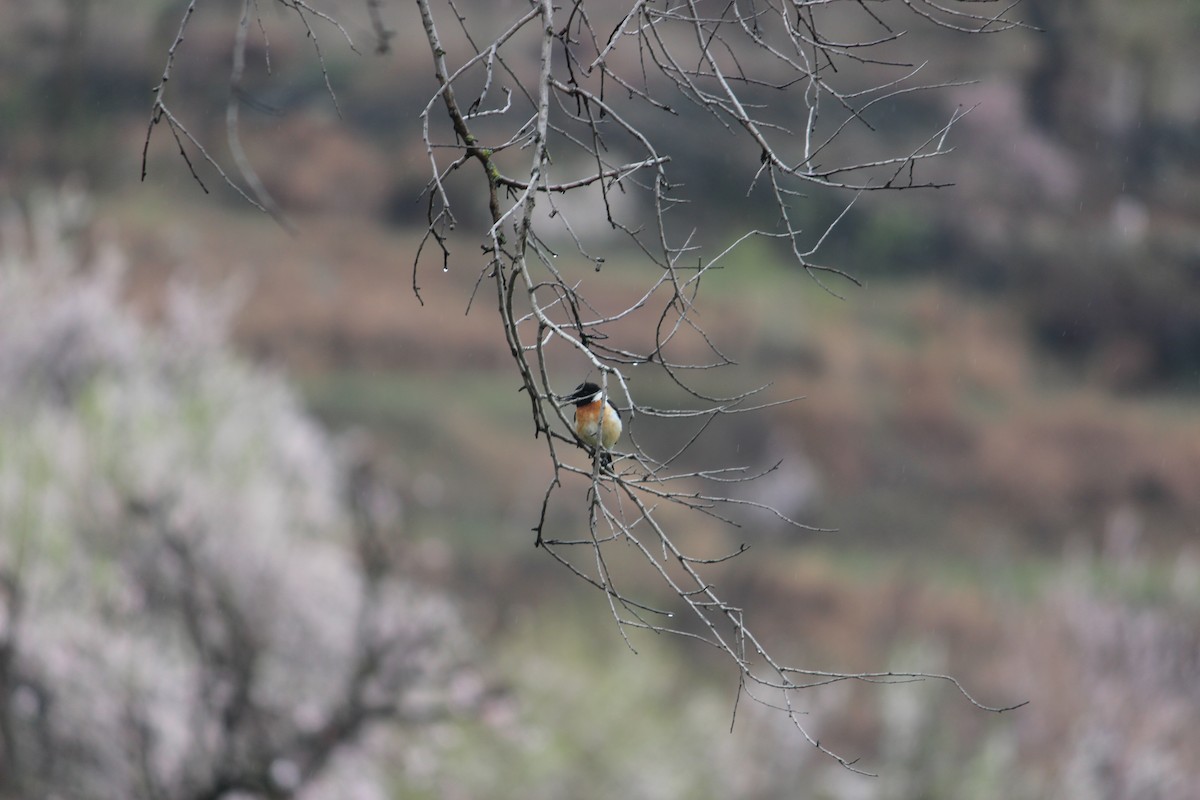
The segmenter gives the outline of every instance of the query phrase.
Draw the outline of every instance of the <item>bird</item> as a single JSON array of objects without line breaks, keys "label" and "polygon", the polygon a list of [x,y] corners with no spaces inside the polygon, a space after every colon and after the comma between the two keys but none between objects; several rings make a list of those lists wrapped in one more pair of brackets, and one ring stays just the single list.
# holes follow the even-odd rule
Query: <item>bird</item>
[{"label": "bird", "polygon": [[575,403],[574,422],[574,429],[579,438],[599,453],[601,466],[608,467],[612,464],[610,450],[620,437],[623,427],[619,412],[612,404],[605,399],[603,390],[597,384],[585,381],[575,388],[572,393],[563,398],[564,403]]}]

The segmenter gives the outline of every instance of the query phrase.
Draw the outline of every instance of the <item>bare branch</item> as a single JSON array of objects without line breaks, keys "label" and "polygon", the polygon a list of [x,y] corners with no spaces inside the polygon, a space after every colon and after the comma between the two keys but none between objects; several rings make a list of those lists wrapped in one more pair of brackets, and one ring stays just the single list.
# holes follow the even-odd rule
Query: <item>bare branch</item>
[{"label": "bare branch", "polygon": [[[745,511],[790,530],[821,531],[739,493],[740,486],[779,468],[689,464],[700,440],[730,416],[774,407],[770,386],[731,390],[706,376],[736,366],[702,315],[701,285],[752,237],[778,242],[790,261],[827,291],[830,277],[858,286],[858,279],[822,259],[831,235],[854,213],[861,194],[946,186],[924,166],[953,152],[948,140],[964,110],[905,142],[876,127],[887,103],[956,86],[958,82],[919,82],[926,66],[902,58],[912,24],[972,35],[1018,27],[1008,0],[905,0],[891,4],[849,0],[763,0],[714,4],[691,0],[630,0],[616,8],[601,2],[534,0],[511,11],[491,5],[489,27],[472,21],[455,0],[416,0],[437,83],[419,115],[428,172],[425,230],[413,261],[412,290],[423,305],[418,275],[428,251],[445,271],[462,237],[450,175],[477,163],[474,197],[487,199],[488,218],[480,230],[465,233],[469,252],[483,251],[467,311],[487,281],[494,290],[497,317],[551,473],[536,516],[534,544],[589,585],[603,591],[615,624],[630,650],[636,629],[696,638],[716,648],[738,669],[738,694],[784,713],[814,747],[856,772],[855,762],[831,751],[805,727],[799,693],[841,681],[881,683],[926,679],[946,680],[981,708],[952,677],[918,673],[820,673],[782,664],[758,641],[738,608],[718,594],[711,574],[748,550],[745,541],[722,553],[692,552],[677,519],[715,520],[737,532]],[[690,217],[687,204],[703,200],[682,184],[687,167],[675,133],[681,125],[705,129],[699,169],[724,169],[745,192],[748,212],[768,220],[731,233]],[[625,411],[625,437],[612,453],[580,436],[561,400],[582,375],[598,384],[601,401]],[[674,610],[655,609],[631,596],[608,556],[613,547],[632,548],[703,633],[672,627]],[[643,285],[614,301],[558,263],[582,259],[599,272],[611,256],[633,251],[650,271]],[[163,91],[194,4],[189,5],[155,96],[150,127],[165,119],[188,159],[186,144],[220,169],[166,107]],[[642,419],[698,421],[658,456],[644,448],[637,427]],[[811,229],[799,210],[813,192],[840,198],[833,221]],[[586,507],[587,534],[551,530],[556,501]],[[674,398],[665,408],[638,398],[648,372],[661,377]],[[270,209],[236,146],[236,112],[230,110],[229,137],[240,172],[261,206]],[[316,44],[309,18],[333,22],[298,0],[279,0],[297,13]],[[391,38],[374,0],[366,3],[381,50]],[[452,52],[437,23],[447,18],[462,52]],[[589,457],[587,469],[571,462],[578,448]],[[331,97],[333,90],[319,47],[316,52]],[[864,35],[833,38],[830,30],[857,30]],[[584,201],[582,213],[565,196]],[[246,16],[238,33],[244,48]]]}]

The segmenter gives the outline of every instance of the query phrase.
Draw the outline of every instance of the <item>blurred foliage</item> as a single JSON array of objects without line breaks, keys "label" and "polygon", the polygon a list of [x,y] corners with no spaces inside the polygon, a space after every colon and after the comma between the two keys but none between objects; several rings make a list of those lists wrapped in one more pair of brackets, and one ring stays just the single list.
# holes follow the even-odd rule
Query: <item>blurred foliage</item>
[{"label": "blurred foliage", "polygon": [[[932,93],[905,93],[872,107],[863,121],[916,146],[960,107],[974,109],[949,135],[956,152],[952,165],[935,165],[933,174],[954,188],[861,201],[833,232],[822,260],[870,279],[933,274],[1001,297],[1025,319],[1033,340],[1072,362],[1103,373],[1120,361],[1113,385],[1124,390],[1190,382],[1200,365],[1196,310],[1187,298],[1200,270],[1200,100],[1190,76],[1200,69],[1193,43],[1195,4],[1159,0],[1142,4],[1132,18],[1116,0],[1026,0],[1020,12],[1041,29],[993,37],[940,37],[919,28],[904,39],[912,51],[939,48],[920,76],[928,82],[980,79],[979,85]],[[245,81],[244,136],[269,188],[287,207],[366,212],[402,225],[418,219],[424,160],[415,119],[432,86],[394,76],[430,74],[421,47],[412,47],[418,26],[401,26],[396,52],[387,59],[356,55],[331,38],[324,57],[344,115],[337,122],[320,67],[303,37],[273,36],[268,74],[261,42],[253,46]],[[64,0],[58,3],[9,5],[0,12],[8,37],[0,96],[0,181],[20,185],[39,178],[77,175],[102,188],[134,178],[151,87],[177,24],[175,4],[127,2],[99,13],[93,0]],[[717,244],[746,225],[765,228],[766,186],[749,191],[758,155],[695,137],[685,116],[678,121],[672,168],[693,203],[669,223],[697,229],[698,240]],[[174,90],[197,135],[221,158],[230,18],[205,14],[184,44]],[[816,195],[796,199],[813,244],[851,198]],[[186,182],[172,146],[151,150],[153,175]],[[780,111],[780,123],[801,127],[804,121]],[[473,20],[495,13],[488,8],[469,8]],[[288,16],[272,14],[270,23],[288,28]],[[202,169],[204,179],[219,188],[217,177]],[[391,18],[412,10],[384,8]],[[853,125],[845,145],[856,146]]]},{"label": "blurred foliage", "polygon": [[364,511],[349,498],[370,488],[307,415],[285,381],[234,356],[223,336],[234,299],[176,287],[162,330],[146,330],[120,303],[122,257],[85,234],[88,202],[69,192],[55,203],[34,203],[29,224],[10,214],[0,221],[0,688],[0,796],[96,798],[333,796],[380,797],[382,777],[365,735],[371,721],[422,718],[443,712],[446,684],[458,671],[465,640],[454,611],[444,600],[397,577],[382,552],[366,549]]},{"label": "blurred foliage", "polygon": [[[635,637],[636,655],[623,646],[603,606],[568,601],[555,605],[514,600],[506,622],[494,636],[492,671],[504,685],[475,720],[453,720],[400,750],[394,798],[408,800],[442,797],[537,798],[547,797],[720,798],[819,800],[948,800],[1002,796],[1016,800],[1063,800],[1085,797],[1188,799],[1198,777],[1195,739],[1186,734],[1200,719],[1193,686],[1200,565],[1194,558],[1171,564],[1145,558],[1134,540],[1121,544],[1119,535],[1100,551],[1077,550],[1065,564],[1041,563],[1035,579],[999,569],[961,584],[940,564],[920,564],[904,570],[833,563],[814,550],[784,556],[749,580],[761,591],[775,595],[775,609],[795,608],[798,618],[776,623],[803,632],[803,648],[844,664],[852,653],[895,670],[973,671],[976,695],[1018,691],[1032,705],[1000,717],[983,715],[938,681],[891,686],[835,685],[800,695],[807,716],[826,742],[835,742],[877,777],[854,774],[816,754],[788,724],[742,698],[732,719],[737,681],[702,652],[667,647],[653,636]],[[1137,586],[1153,575],[1157,587],[1151,599]],[[795,559],[805,566],[789,571],[779,562]]]}]

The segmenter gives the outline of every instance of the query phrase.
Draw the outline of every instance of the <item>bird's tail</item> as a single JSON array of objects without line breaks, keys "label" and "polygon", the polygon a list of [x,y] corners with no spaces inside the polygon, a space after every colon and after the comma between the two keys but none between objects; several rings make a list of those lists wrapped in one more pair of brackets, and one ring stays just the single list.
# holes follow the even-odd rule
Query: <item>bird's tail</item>
[{"label": "bird's tail", "polygon": [[600,464],[601,468],[611,470],[612,456],[610,452],[606,450],[600,450],[599,453]]}]

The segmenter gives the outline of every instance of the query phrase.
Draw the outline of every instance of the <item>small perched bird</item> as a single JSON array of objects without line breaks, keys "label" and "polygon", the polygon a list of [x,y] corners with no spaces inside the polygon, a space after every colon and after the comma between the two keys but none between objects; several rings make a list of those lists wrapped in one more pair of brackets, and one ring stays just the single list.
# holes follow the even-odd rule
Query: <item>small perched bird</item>
[{"label": "small perched bird", "polygon": [[622,432],[622,423],[619,413],[613,405],[605,400],[600,386],[591,382],[583,382],[571,394],[566,396],[563,401],[575,403],[574,426],[576,434],[586,443],[599,452],[602,466],[608,467],[611,463],[611,455],[609,451],[619,438]]}]

